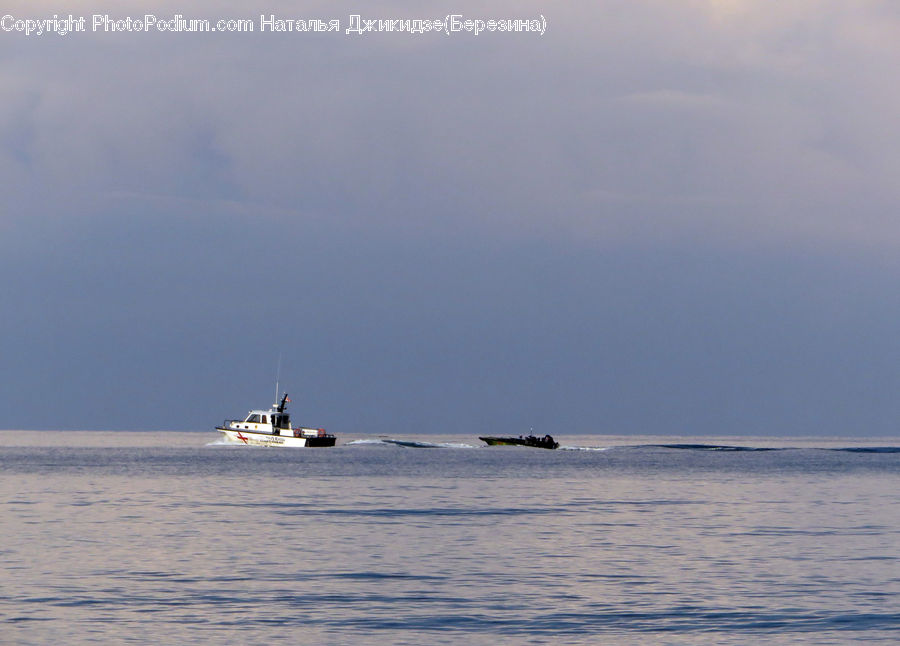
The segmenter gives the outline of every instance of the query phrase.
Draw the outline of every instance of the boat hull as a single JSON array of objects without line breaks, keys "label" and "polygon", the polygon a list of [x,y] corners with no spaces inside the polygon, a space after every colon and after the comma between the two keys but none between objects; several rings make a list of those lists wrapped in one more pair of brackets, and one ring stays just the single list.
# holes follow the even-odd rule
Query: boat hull
[{"label": "boat hull", "polygon": [[251,431],[243,429],[231,429],[217,426],[217,431],[221,432],[226,440],[234,443],[257,446],[291,447],[295,448],[310,447],[329,447],[335,445],[336,438],[332,435],[312,437],[287,435],[287,434],[278,435]]},{"label": "boat hull", "polygon": [[539,438],[532,436],[527,437],[479,437],[479,439],[485,442],[490,446],[526,446],[535,448],[554,449],[558,448],[559,444],[550,437]]},{"label": "boat hull", "polygon": [[305,438],[307,447],[333,447],[336,443],[336,438],[332,435],[328,435],[324,436],[310,437]]}]

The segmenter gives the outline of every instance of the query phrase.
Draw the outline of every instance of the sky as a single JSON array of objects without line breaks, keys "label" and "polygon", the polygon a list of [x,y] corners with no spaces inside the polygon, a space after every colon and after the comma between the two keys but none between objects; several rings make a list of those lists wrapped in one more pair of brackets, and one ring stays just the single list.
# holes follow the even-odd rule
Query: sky
[{"label": "sky", "polygon": [[[341,434],[502,433],[789,436],[897,436],[900,417],[900,216],[900,83],[900,9],[894,1],[602,0],[590,3],[454,1],[428,8],[414,2],[170,2],[0,0],[0,13],[14,20],[86,15],[87,33],[31,35],[0,29],[0,427],[11,429],[203,430],[272,402],[276,382],[291,395],[293,420]],[[371,19],[546,19],[542,33],[346,33],[352,13]],[[139,18],[148,13],[170,18],[252,19],[254,33],[92,33],[92,14]],[[341,20],[338,33],[259,33],[259,17]]]}]

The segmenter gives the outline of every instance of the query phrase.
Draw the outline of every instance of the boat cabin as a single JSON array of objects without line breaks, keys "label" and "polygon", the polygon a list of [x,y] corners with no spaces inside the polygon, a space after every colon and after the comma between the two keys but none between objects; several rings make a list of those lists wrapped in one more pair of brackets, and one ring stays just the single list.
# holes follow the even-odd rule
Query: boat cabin
[{"label": "boat cabin", "polygon": [[286,403],[290,401],[286,393],[280,403],[275,404],[272,408],[265,410],[251,410],[244,420],[226,420],[222,428],[234,431],[245,431],[255,433],[279,436],[283,435],[296,437],[313,438],[334,437],[328,435],[324,429],[317,429],[304,427],[292,428],[289,414],[284,410]]},{"label": "boat cabin", "polygon": [[235,426],[244,430],[280,435],[283,430],[287,434],[293,434],[290,422],[290,417],[288,413],[270,409],[268,410],[251,410],[243,421],[236,424]]}]

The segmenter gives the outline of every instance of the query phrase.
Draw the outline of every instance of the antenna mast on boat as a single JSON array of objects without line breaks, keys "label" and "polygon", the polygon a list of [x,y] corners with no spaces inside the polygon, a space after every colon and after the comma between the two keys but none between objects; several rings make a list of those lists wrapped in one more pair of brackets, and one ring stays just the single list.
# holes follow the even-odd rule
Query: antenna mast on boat
[{"label": "antenna mast on boat", "polygon": [[281,360],[282,356],[280,352],[279,354],[276,373],[275,394],[274,400],[277,404],[279,397],[278,393],[279,393],[280,369]]}]

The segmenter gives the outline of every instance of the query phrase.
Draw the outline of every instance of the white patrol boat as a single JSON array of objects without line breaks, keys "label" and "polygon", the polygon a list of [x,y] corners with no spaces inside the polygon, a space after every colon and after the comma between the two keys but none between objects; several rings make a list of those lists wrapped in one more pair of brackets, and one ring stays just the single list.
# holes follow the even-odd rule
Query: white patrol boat
[{"label": "white patrol boat", "polygon": [[300,427],[292,428],[289,414],[285,412],[285,406],[290,400],[286,392],[280,403],[267,410],[251,410],[244,420],[226,420],[222,426],[217,426],[216,430],[220,431],[227,440],[237,443],[260,446],[309,447],[330,447],[335,445],[336,439],[334,435],[326,433],[324,429]]}]

